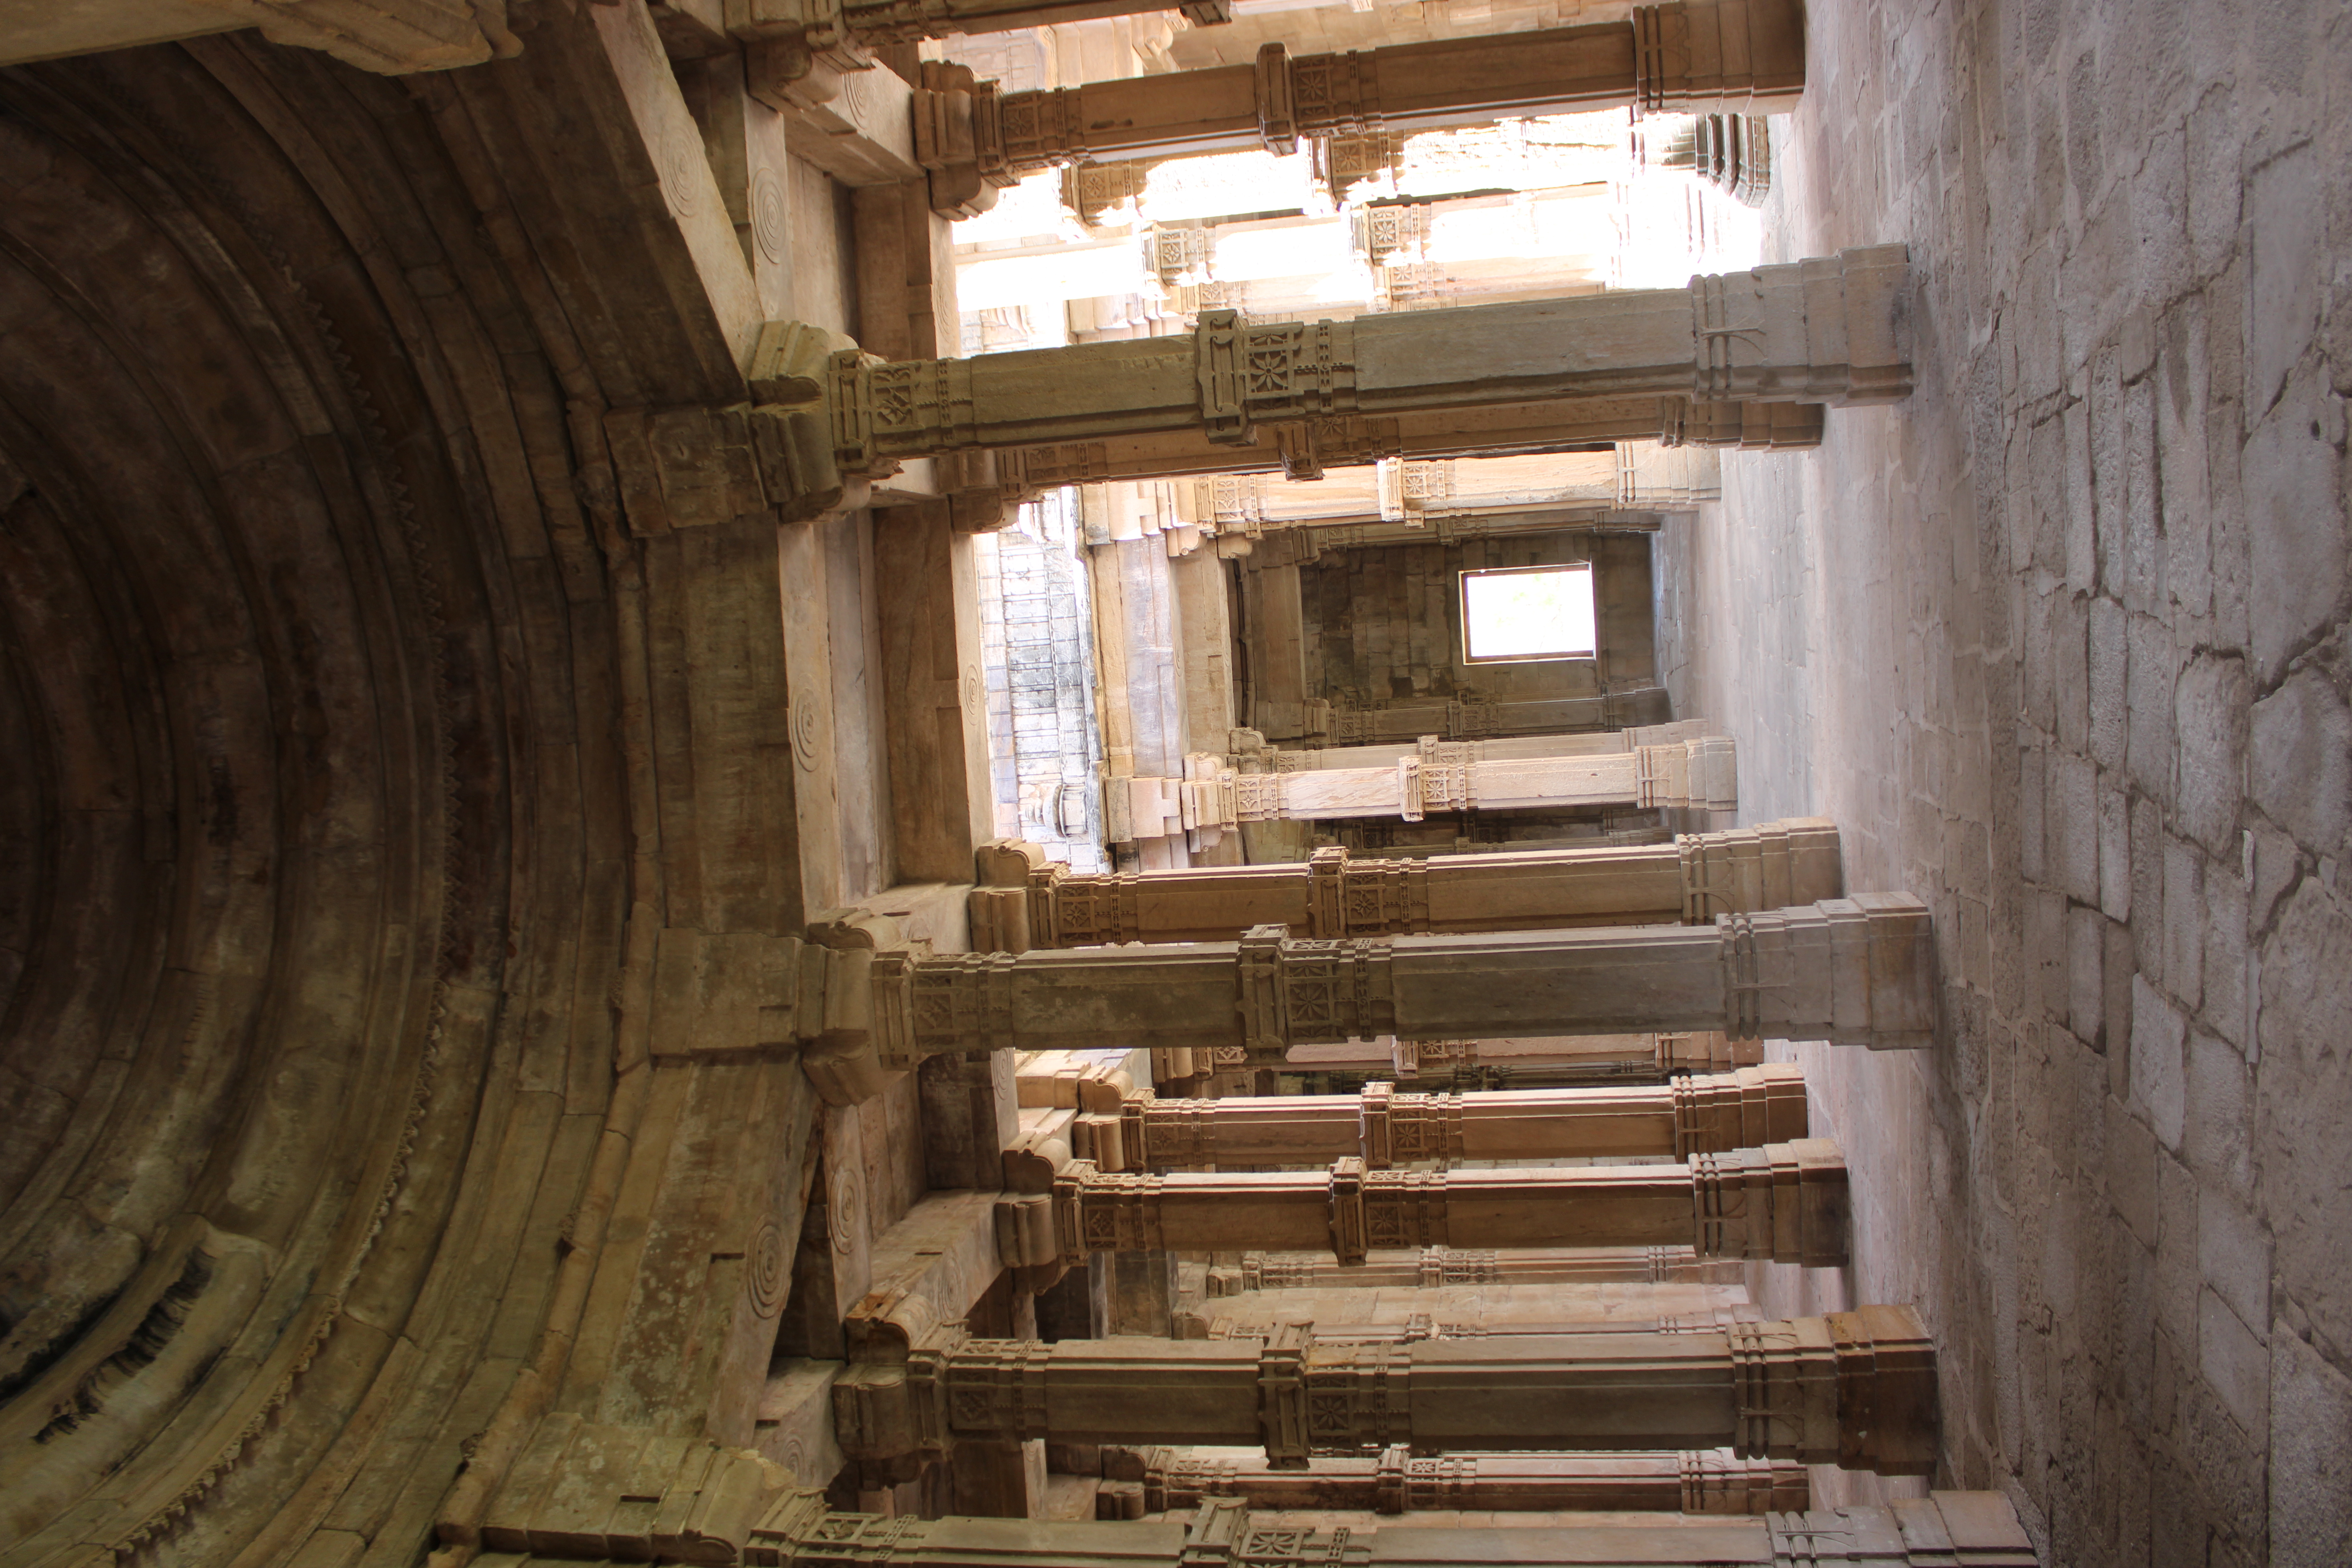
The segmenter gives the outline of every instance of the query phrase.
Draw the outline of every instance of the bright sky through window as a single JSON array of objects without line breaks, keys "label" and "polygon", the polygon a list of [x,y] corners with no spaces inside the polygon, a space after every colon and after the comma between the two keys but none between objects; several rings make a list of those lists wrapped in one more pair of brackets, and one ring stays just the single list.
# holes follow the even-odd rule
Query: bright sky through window
[{"label": "bright sky through window", "polygon": [[1465,652],[1471,661],[1581,658],[1592,658],[1596,650],[1594,602],[1591,567],[1580,566],[1523,568],[1463,573],[1462,584]]}]

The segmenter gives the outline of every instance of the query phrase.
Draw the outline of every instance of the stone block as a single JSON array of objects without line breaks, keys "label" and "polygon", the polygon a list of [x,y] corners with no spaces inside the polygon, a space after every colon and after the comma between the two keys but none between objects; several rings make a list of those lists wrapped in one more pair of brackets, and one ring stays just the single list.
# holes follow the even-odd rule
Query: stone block
[{"label": "stone block", "polygon": [[2053,748],[2047,757],[2050,798],[2045,808],[2053,859],[2050,878],[2075,902],[2095,906],[2100,902],[2100,836],[2096,772],[2088,759],[2077,752]]},{"label": "stone block", "polygon": [[2125,764],[2128,716],[2128,674],[2127,615],[2119,602],[2102,594],[2088,602],[2087,653],[2089,689],[2089,725],[2088,748],[2092,757],[2103,769],[2119,772]]},{"label": "stone block", "polygon": [[2272,1568],[2339,1568],[2352,1557],[2352,1380],[2281,1323],[2271,1330],[2268,1444],[2269,1541]]},{"label": "stone block", "polygon": [[2230,1414],[2248,1434],[2263,1434],[2268,1430],[2269,1354],[2260,1337],[2249,1331],[2216,1293],[2209,1289],[2200,1295],[2199,1313],[2199,1365],[2205,1382],[2214,1390]]},{"label": "stone block", "polygon": [[2164,988],[2187,1011],[2194,1011],[2200,1002],[2204,924],[2203,878],[2204,861],[2195,846],[2168,837],[2165,847],[2164,901],[2161,911],[2163,931],[2161,976]]},{"label": "stone block", "polygon": [[2203,1284],[2197,1254],[2196,1230],[2200,1209],[2200,1185],[2184,1164],[2159,1148],[2156,1156],[2158,1229],[2153,1293],[2156,1323],[2185,1354],[2193,1359],[2198,1338],[2198,1299]]},{"label": "stone block", "polygon": [[2352,1235],[2352,1191],[2343,1180],[2341,1161],[2312,1158],[2313,1151],[2342,1148],[2343,1129],[2352,1125],[2352,1073],[2347,1070],[2347,1040],[2352,1040],[2352,915],[2316,879],[2306,879],[2285,901],[2261,952],[2254,1150],[2262,1171],[2263,1211],[2272,1231],[2278,1289],[2309,1311],[2313,1324],[2335,1345],[2352,1344],[2352,1252],[2343,1238]]},{"label": "stone block", "polygon": [[2271,1315],[2271,1243],[2258,1220],[2242,1201],[2208,1183],[2200,1190],[2198,1226],[2199,1268],[2207,1286],[2252,1332],[2268,1324]]},{"label": "stone block", "polygon": [[2114,921],[2127,921],[2131,913],[2130,830],[2130,801],[2125,791],[2103,784],[2098,795],[2099,901],[2101,912]]},{"label": "stone block", "polygon": [[2247,762],[2252,804],[2306,848],[2319,855],[2341,854],[2352,831],[2352,711],[2336,683],[2318,667],[2306,665],[2252,707]]},{"label": "stone block", "polygon": [[2067,1026],[2074,1036],[2095,1049],[2103,1046],[2105,1000],[2103,977],[2105,921],[2097,910],[2076,905],[2067,910],[2066,945],[2068,972]]},{"label": "stone block", "polygon": [[2219,860],[2207,863],[2205,874],[2205,915],[2202,1014],[2210,1028],[2240,1050],[2248,1037],[2248,899],[2246,880],[2233,865]]},{"label": "stone block", "polygon": [[2249,332],[2248,394],[2255,407],[2269,405],[2308,347],[2318,324],[2321,281],[2326,271],[2325,204],[2312,197],[2325,184],[2319,149],[2306,144],[2253,171],[2247,192],[2252,266],[2248,301]]},{"label": "stone block", "polygon": [[2175,819],[2180,829],[2217,855],[2237,849],[2250,696],[2244,662],[2236,657],[2205,652],[2193,657],[2179,674],[2175,691],[2176,756]]},{"label": "stone block", "polygon": [[2127,702],[2126,765],[2133,784],[2155,798],[2171,798],[2175,727],[2175,681],[2179,665],[2171,632],[2166,623],[2148,614],[2134,613],[2127,624]]},{"label": "stone block", "polygon": [[2147,1116],[2152,1130],[2167,1148],[2179,1149],[2184,1129],[2186,1081],[2183,1050],[2185,1026],[2178,1009],[2142,976],[2135,974],[2132,984],[2132,1025],[2130,1059],[2131,1100]]},{"label": "stone block", "polygon": [[2347,567],[2343,469],[2344,404],[2326,390],[2315,370],[2293,375],[2284,396],[2251,431],[2243,453],[2241,480],[2249,537],[2252,646],[2258,679],[2274,679],[2290,658],[2331,622],[2345,591]]},{"label": "stone block", "polygon": [[2144,1121],[2111,1095],[2105,1100],[2107,1169],[2106,1189],[2110,1205],[2142,1244],[2153,1247],[2158,1238],[2155,1141]]},{"label": "stone block", "polygon": [[2219,1182],[2224,1189],[2250,1201],[2252,1190],[2251,1072],[2234,1047],[2200,1028],[2189,1037],[2187,1061],[2188,1089],[2182,1153],[2205,1180]]}]

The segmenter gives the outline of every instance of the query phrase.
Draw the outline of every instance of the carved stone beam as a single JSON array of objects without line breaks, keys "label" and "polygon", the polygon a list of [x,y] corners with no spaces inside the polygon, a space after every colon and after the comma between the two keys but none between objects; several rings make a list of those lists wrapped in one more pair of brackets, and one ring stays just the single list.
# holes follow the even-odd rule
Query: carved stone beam
[{"label": "carved stone beam", "polygon": [[1714,925],[1592,928],[1554,931],[1300,941],[1276,925],[1255,929],[1240,942],[928,955],[904,950],[826,955],[857,966],[871,986],[863,1006],[831,990],[824,1000],[826,1061],[861,1055],[870,1074],[908,1069],[929,1056],[1076,1047],[1183,1047],[1216,1068],[1279,1064],[1292,1045],[1376,1038],[1452,1040],[1718,1028],[1738,1038],[1818,1038],[1888,1049],[1930,1046],[1936,1013],[1931,921],[1925,904],[1906,894],[1876,894],[1750,914],[1718,916]]},{"label": "carved stone beam", "polygon": [[1715,1075],[1694,1075],[1657,1087],[1507,1090],[1458,1094],[1398,1093],[1391,1083],[1370,1083],[1358,1095],[1307,1095],[1160,1100],[1146,1090],[1126,1096],[1118,1114],[1119,1136],[1096,1142],[1094,1159],[1103,1170],[1320,1164],[1354,1154],[1374,1171],[1413,1162],[1691,1156],[1758,1147],[1805,1137],[1809,1122],[1801,1068],[1772,1064]]},{"label": "carved stone beam", "polygon": [[[1738,1258],[1835,1268],[1845,1261],[1849,1228],[1846,1171],[1835,1143],[1802,1139],[1753,1149],[1691,1156],[1687,1163],[1430,1171],[1368,1170],[1360,1158],[1341,1159],[1328,1172],[1182,1173],[1163,1176],[1105,1173],[1086,1161],[1071,1162],[1054,1179],[1050,1194],[1013,1193],[999,1200],[998,1252],[1008,1267],[1074,1266],[1095,1252],[1153,1250],[1214,1251],[1243,1238],[1290,1250],[1327,1246],[1342,1263],[1361,1263],[1370,1250],[1433,1246],[1474,1247],[1692,1246],[1701,1258]],[[1052,1228],[1037,1221],[1049,1209]]]},{"label": "carved stone beam", "polygon": [[1053,862],[1030,869],[1023,888],[977,887],[970,896],[976,946],[982,936],[1011,951],[1110,943],[1234,940],[1251,927],[1275,922],[1316,938],[1711,921],[1717,915],[1814,902],[1843,893],[1838,831],[1826,818],[1799,818],[1721,832],[1682,836],[1674,844],[1536,850],[1415,859],[1357,858],[1337,846],[1315,851],[1305,863],[1119,873],[1074,873]]},{"label": "carved stone beam", "polygon": [[1685,395],[1705,399],[1873,404],[1908,395],[1907,252],[1889,245],[1693,281],[1687,289],[1625,291],[1322,321],[1247,324],[1234,311],[1206,311],[1192,334],[983,355],[969,360],[880,361],[847,349],[816,359],[822,338],[811,329],[771,321],[755,351],[751,380],[756,396],[794,428],[781,445],[803,472],[804,516],[838,507],[848,479],[883,476],[903,458],[1169,431],[1204,432],[1214,442],[1246,442],[1255,423],[1513,404],[1545,398]]},{"label": "carved stone beam", "polygon": [[1805,1510],[1811,1507],[1810,1475],[1802,1466],[1784,1461],[1736,1459],[1717,1452],[1598,1455],[1463,1452],[1417,1457],[1404,1445],[1391,1445],[1378,1456],[1312,1458],[1305,1468],[1278,1468],[1260,1458],[1234,1458],[1200,1449],[1152,1446],[1129,1455],[1105,1453],[1106,1468],[1139,1468],[1141,1481],[1129,1483],[1145,1512],[1192,1508],[1213,1498],[1238,1498],[1255,1508],[1359,1510],[1391,1515],[1437,1510],[1591,1511],[1614,1510],[1748,1515]]},{"label": "carved stone beam", "polygon": [[1369,50],[1293,58],[1279,42],[1264,45],[1255,62],[1000,96],[991,87],[952,95],[932,113],[960,128],[950,142],[969,144],[979,177],[1006,186],[1030,173],[1067,163],[1267,149],[1290,153],[1303,138],[1381,132],[1403,133],[1520,117],[1616,108],[1680,110],[1695,107],[1761,114],[1791,109],[1802,89],[1805,48],[1802,11],[1796,0],[1672,0],[1637,8],[1630,21],[1391,46]]},{"label": "carved stone beam", "polygon": [[959,1438],[1261,1447],[1276,1464],[1299,1464],[1314,1454],[1366,1454],[1402,1445],[1422,1454],[1497,1446],[1533,1451],[1633,1451],[1730,1447],[1738,1458],[1827,1464],[1894,1475],[1931,1473],[1937,1450],[1935,1351],[1917,1316],[1907,1307],[1874,1306],[1825,1317],[1756,1322],[1725,1331],[1672,1334],[1612,1332],[1352,1345],[1317,1344],[1307,1324],[1283,1325],[1268,1340],[1185,1341],[1129,1338],[1056,1342],[964,1340],[914,1352],[903,1367],[854,1368],[836,1386],[836,1434],[845,1453],[870,1463],[914,1451],[944,1455]]}]

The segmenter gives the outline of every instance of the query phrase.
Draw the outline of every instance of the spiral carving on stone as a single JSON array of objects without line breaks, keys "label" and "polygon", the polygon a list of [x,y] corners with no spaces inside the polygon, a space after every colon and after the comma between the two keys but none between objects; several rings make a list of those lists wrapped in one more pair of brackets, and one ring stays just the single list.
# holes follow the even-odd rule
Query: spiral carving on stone
[{"label": "spiral carving on stone", "polygon": [[793,1248],[772,1219],[761,1221],[746,1258],[746,1286],[759,1317],[772,1317],[779,1311],[789,1289]]},{"label": "spiral carving on stone", "polygon": [[659,180],[667,203],[675,216],[684,218],[693,216],[698,206],[698,183],[695,177],[701,150],[682,132],[671,132],[661,138]]},{"label": "spiral carving on stone", "polygon": [[790,729],[795,763],[803,772],[814,772],[822,751],[824,717],[821,705],[805,690],[796,693],[791,703]]},{"label": "spiral carving on stone", "polygon": [[835,1252],[845,1257],[854,1249],[854,1234],[849,1226],[849,1216],[856,1213],[862,1205],[864,1197],[862,1179],[856,1170],[845,1168],[835,1173],[828,1186],[828,1206],[830,1210],[832,1243]]},{"label": "spiral carving on stone", "polygon": [[750,205],[754,239],[762,257],[772,264],[785,264],[789,250],[789,208],[783,180],[772,167],[763,165],[755,173],[751,182]]}]

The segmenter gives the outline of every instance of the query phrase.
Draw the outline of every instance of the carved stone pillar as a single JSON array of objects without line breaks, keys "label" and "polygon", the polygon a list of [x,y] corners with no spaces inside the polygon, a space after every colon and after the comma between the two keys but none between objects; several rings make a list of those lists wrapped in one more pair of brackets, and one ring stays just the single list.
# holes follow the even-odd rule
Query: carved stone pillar
[{"label": "carved stone pillar", "polygon": [[941,129],[926,164],[958,176],[967,163],[981,180],[1007,186],[1030,173],[1064,164],[1265,149],[1288,154],[1304,140],[1340,133],[1402,133],[1512,118],[1615,108],[1776,113],[1792,108],[1803,87],[1804,19],[1795,0],[1671,0],[1638,8],[1628,21],[1293,58],[1279,42],[1264,45],[1254,62],[1002,96],[987,88],[945,95],[925,115]]},{"label": "carved stone pillar", "polygon": [[976,888],[970,897],[974,941],[1013,951],[1116,943],[1234,940],[1253,926],[1273,923],[1318,938],[1429,932],[1709,922],[1717,915],[1814,902],[1843,894],[1837,829],[1825,818],[1800,818],[1717,833],[1682,836],[1675,844],[1535,850],[1412,860],[1351,858],[1342,847],[1321,848],[1302,863],[1121,873],[1074,873],[1053,862],[1030,868],[1024,888]]},{"label": "carved stone pillar", "polygon": [[1412,1252],[1390,1252],[1353,1265],[1341,1265],[1328,1252],[1245,1252],[1235,1279],[1242,1290],[1546,1283],[1720,1283],[1738,1272],[1735,1266],[1702,1259],[1688,1247],[1616,1248],[1524,1248],[1501,1251],[1429,1247]]},{"label": "carved stone pillar", "polygon": [[1140,1175],[1101,1173],[1089,1161],[1062,1162],[1047,1193],[1016,1191],[998,1200],[999,1254],[1007,1266],[1047,1269],[1076,1265],[1094,1252],[1152,1249],[1212,1252],[1243,1238],[1289,1250],[1328,1246],[1342,1263],[1361,1263],[1370,1250],[1434,1246],[1471,1248],[1691,1246],[1701,1258],[1739,1258],[1833,1268],[1845,1262],[1849,1222],[1845,1168],[1836,1145],[1824,1140],[1804,1140],[1690,1157],[1687,1163],[1435,1171],[1368,1170],[1360,1158],[1339,1159],[1328,1171]]},{"label": "carved stone pillar", "polygon": [[1423,1160],[1466,1161],[1688,1156],[1758,1147],[1807,1136],[1807,1109],[1801,1068],[1774,1063],[1718,1075],[1693,1075],[1659,1087],[1506,1090],[1461,1094],[1398,1093],[1390,1083],[1369,1084],[1360,1094],[1160,1100],[1145,1090],[1128,1096],[1118,1114],[1119,1135],[1095,1142],[1097,1165],[1105,1170],[1320,1164],[1353,1154],[1373,1171]]},{"label": "carved stone pillar", "polygon": [[1203,432],[1212,442],[1247,442],[1255,424],[1526,403],[1537,398],[1685,395],[1700,399],[1874,405],[1907,395],[1907,252],[1895,245],[1693,280],[1685,289],[1637,290],[1312,322],[1247,323],[1233,311],[1204,311],[1195,333],[952,359],[877,362],[835,335],[800,323],[769,322],[755,353],[751,383],[761,407],[753,433],[761,480],[770,491],[796,490],[792,514],[811,517],[849,503],[848,490],[911,458],[1162,432]]},{"label": "carved stone pillar", "polygon": [[1424,739],[1414,753],[1385,767],[1242,773],[1216,753],[1188,755],[1183,780],[1141,777],[1105,781],[1106,836],[1116,843],[1142,840],[1204,828],[1230,829],[1248,822],[1384,818],[1416,823],[1437,812],[1656,807],[1727,812],[1738,808],[1735,748],[1729,737],[1713,736],[1674,743],[1636,747],[1623,752],[1548,757],[1494,757],[1469,751],[1465,743]]},{"label": "carved stone pillar", "polygon": [[1397,1514],[1438,1510],[1524,1511],[1632,1510],[1746,1515],[1803,1510],[1811,1507],[1809,1473],[1790,1462],[1741,1460],[1713,1452],[1600,1456],[1462,1452],[1419,1457],[1395,1444],[1375,1458],[1319,1458],[1301,1468],[1278,1468],[1262,1458],[1194,1448],[1150,1447],[1134,1455],[1141,1508],[1150,1512],[1195,1507],[1211,1498],[1239,1498],[1255,1508],[1355,1510]]},{"label": "carved stone pillar", "polygon": [[[1723,1072],[1762,1063],[1761,1040],[1731,1041],[1720,1030],[1471,1040],[1376,1040],[1295,1047],[1287,1055],[1286,1065],[1299,1071],[1391,1071],[1399,1084],[1451,1082],[1457,1087],[1591,1087],[1604,1084],[1653,1085],[1686,1073]],[[1165,1087],[1166,1079],[1155,1077],[1156,1087]]]},{"label": "carved stone pillar", "polygon": [[[1477,754],[1495,757],[1544,755],[1623,751],[1638,745],[1696,739],[1707,733],[1704,720],[1661,722],[1669,706],[1663,688],[1620,687],[1597,697],[1507,700],[1401,700],[1369,708],[1347,708],[1318,700],[1307,702],[1293,732],[1323,737],[1328,744],[1322,752],[1277,751],[1255,760],[1278,771],[1340,764],[1338,757],[1369,745],[1416,747],[1424,737],[1456,743],[1489,742]],[[1336,529],[1280,535],[1283,541],[1370,538]],[[1442,520],[1429,532],[1443,542],[1450,525]],[[1236,750],[1262,750],[1263,742],[1248,747],[1236,731]],[[1403,752],[1390,750],[1381,760],[1391,763]],[[1507,748],[1490,744],[1505,738],[1515,743]]]},{"label": "carved stone pillar", "polygon": [[[1086,1047],[1187,1047],[1212,1068],[1279,1064],[1291,1045],[1378,1037],[1441,1040],[1718,1028],[1738,1038],[1812,1038],[1885,1048],[1918,1048],[1932,1043],[1936,1002],[1929,912],[1909,894],[1877,894],[1717,919],[1713,926],[1606,927],[1555,931],[1301,941],[1276,925],[1254,929],[1241,942],[1122,946],[1007,953],[920,954],[906,950],[835,952],[809,1059],[814,1072],[853,1055],[881,1070],[903,1070],[931,1056]],[[861,972],[870,987],[861,998],[851,988]]]},{"label": "carved stone pillar", "polygon": [[845,1453],[866,1461],[945,1453],[962,1436],[1061,1442],[1261,1447],[1278,1464],[1402,1447],[1427,1454],[1508,1444],[1515,1450],[1623,1451],[1731,1448],[1738,1458],[1825,1463],[1895,1475],[1931,1473],[1937,1451],[1935,1352],[1921,1322],[1909,1307],[1874,1306],[1832,1316],[1759,1322],[1728,1332],[1571,1334],[1339,1346],[1316,1343],[1309,1324],[1285,1325],[1267,1340],[956,1341],[913,1352],[903,1365],[853,1369],[836,1386],[836,1434]]},{"label": "carved stone pillar", "polygon": [[1001,483],[1040,489],[1066,484],[1278,471],[1292,479],[1310,479],[1331,468],[1362,466],[1391,458],[1412,460],[1579,451],[1643,439],[1673,445],[1778,449],[1819,446],[1824,422],[1821,405],[1697,403],[1684,395],[1572,399],[1486,407],[1444,408],[1376,417],[1348,414],[1258,426],[1247,443],[1213,441],[1201,429],[1125,435],[999,449],[995,454]]}]

